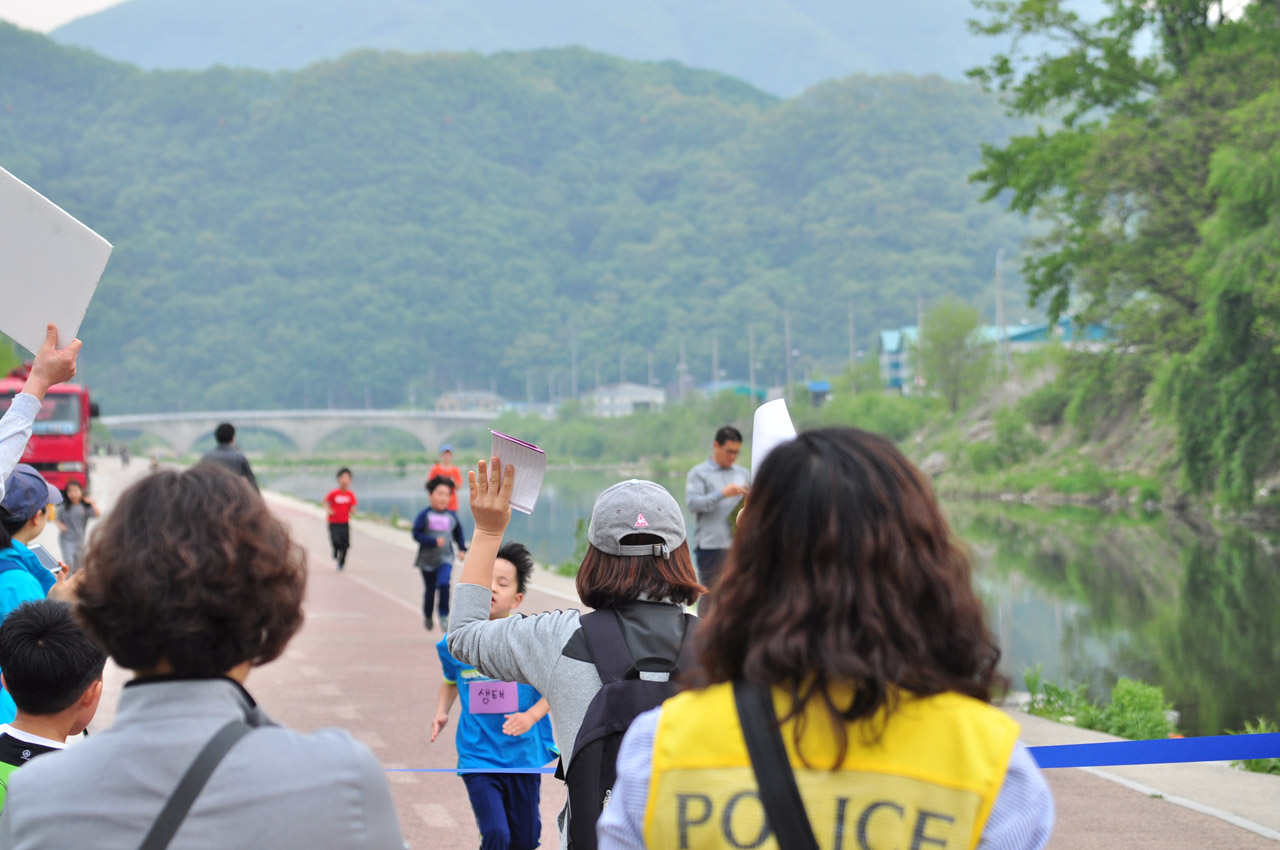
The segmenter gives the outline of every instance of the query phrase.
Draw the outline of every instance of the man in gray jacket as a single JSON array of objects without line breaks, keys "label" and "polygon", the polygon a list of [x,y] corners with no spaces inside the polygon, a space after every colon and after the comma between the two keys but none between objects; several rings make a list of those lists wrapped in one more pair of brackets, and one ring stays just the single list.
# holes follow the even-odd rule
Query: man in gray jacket
[{"label": "man in gray jacket", "polygon": [[[750,479],[748,470],[736,463],[743,439],[737,428],[727,425],[716,432],[710,458],[689,470],[686,483],[686,504],[695,517],[694,547],[699,581],[711,591],[732,542],[731,516],[749,489]],[[710,613],[714,596],[709,593],[698,600],[698,614],[704,617]]]}]

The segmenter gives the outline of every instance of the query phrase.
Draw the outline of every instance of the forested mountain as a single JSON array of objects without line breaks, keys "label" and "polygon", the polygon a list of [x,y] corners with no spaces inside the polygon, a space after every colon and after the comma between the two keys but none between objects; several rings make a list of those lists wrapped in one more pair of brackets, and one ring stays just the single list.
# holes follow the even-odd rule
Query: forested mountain
[{"label": "forested mountain", "polygon": [[0,163],[101,232],[117,246],[81,334],[87,344],[83,373],[113,411],[397,404],[463,385],[523,398],[530,382],[539,398],[570,389],[571,352],[576,342],[581,388],[592,386],[598,361],[605,380],[645,378],[651,351],[658,381],[673,380],[683,344],[693,378],[709,379],[714,338],[723,371],[745,378],[749,328],[754,328],[761,381],[783,374],[783,309],[791,310],[798,369],[842,361],[847,351],[847,308],[856,305],[860,344],[869,348],[879,324],[914,320],[917,298],[952,292],[986,306],[995,251],[1017,249],[1027,225],[993,204],[979,204],[967,178],[978,162],[980,141],[1004,141],[1014,128],[993,99],[973,87],[931,78],[854,76],[782,102],[730,78],[670,64],[636,64],[574,49],[493,56],[358,53],[291,74],[248,71],[146,72],[0,24]]},{"label": "forested mountain", "polygon": [[[360,4],[338,0],[131,0],[55,29],[53,38],[148,68],[199,69],[221,64],[266,69],[295,69],[360,48],[491,52],[577,46],[631,59],[676,61],[733,75],[775,94],[792,95],[820,81],[853,73],[938,73],[958,80],[964,69],[983,62],[993,45],[968,33],[965,22],[974,12],[966,0],[898,0],[892,3],[854,3],[837,0],[751,0],[750,4],[723,0],[633,0],[624,3],[593,0],[364,0]],[[1077,0],[1077,6],[1099,6],[1098,0]]]}]

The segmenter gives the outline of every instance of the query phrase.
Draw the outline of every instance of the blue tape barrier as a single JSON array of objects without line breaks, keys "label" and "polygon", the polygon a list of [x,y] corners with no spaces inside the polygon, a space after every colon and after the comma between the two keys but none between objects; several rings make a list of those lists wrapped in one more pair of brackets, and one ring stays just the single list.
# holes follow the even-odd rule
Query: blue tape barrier
[{"label": "blue tape barrier", "polygon": [[[1251,759],[1280,758],[1280,733],[1249,734],[1135,741],[1126,741],[1029,747],[1029,751],[1041,769],[1242,760]],[[409,768],[385,769],[389,773],[429,773],[452,774],[478,773],[533,774],[555,774],[555,767],[533,768],[447,768],[427,769]]]},{"label": "blue tape barrier", "polygon": [[1280,758],[1280,733],[1249,734],[1115,742],[1029,747],[1029,751],[1042,769],[1218,761],[1233,761],[1249,759]]}]

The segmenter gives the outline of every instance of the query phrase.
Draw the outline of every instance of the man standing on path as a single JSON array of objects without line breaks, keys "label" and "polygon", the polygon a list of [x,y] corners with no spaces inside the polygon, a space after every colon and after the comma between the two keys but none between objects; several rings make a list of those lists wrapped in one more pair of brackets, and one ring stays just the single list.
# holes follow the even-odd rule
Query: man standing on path
[{"label": "man standing on path", "polygon": [[203,455],[200,462],[210,462],[224,466],[247,480],[257,492],[258,488],[255,476],[247,459],[234,444],[235,429],[232,424],[224,422],[218,425],[214,433],[217,446],[212,450]]},{"label": "man standing on path", "polygon": [[[689,470],[686,483],[686,504],[695,517],[694,548],[699,581],[712,591],[732,541],[730,518],[749,488],[750,479],[748,470],[736,464],[743,438],[737,428],[727,425],[716,431],[711,457]],[[698,600],[698,614],[704,617],[711,612],[714,596],[709,593]]]}]

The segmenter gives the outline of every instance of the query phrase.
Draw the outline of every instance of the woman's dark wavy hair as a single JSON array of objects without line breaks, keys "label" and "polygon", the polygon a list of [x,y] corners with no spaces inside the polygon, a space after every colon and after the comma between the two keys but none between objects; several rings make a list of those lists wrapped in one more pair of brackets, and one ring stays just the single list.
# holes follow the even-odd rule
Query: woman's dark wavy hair
[{"label": "woman's dark wavy hair", "polygon": [[[895,709],[901,691],[923,696],[953,691],[988,702],[1000,678],[995,670],[1001,653],[985,624],[983,606],[971,586],[971,563],[955,540],[924,476],[885,438],[856,428],[828,428],[807,432],[771,451],[759,471],[718,587],[717,605],[699,630],[701,670],[692,682],[703,685],[742,680],[756,685],[784,687],[792,697],[791,717],[803,718],[802,709],[810,700],[821,700],[837,731],[839,765],[848,747],[843,724]],[[832,686],[854,685],[852,704],[839,704]],[[802,730],[798,722],[795,732],[797,747]]]},{"label": "woman's dark wavy hair", "polygon": [[303,622],[302,604],[306,578],[305,554],[245,480],[218,465],[203,463],[182,472],[160,470],[129,488],[102,524],[86,552],[76,614],[82,624],[123,668],[149,671],[166,660],[178,676],[217,677],[247,660],[258,666],[277,658]]}]

